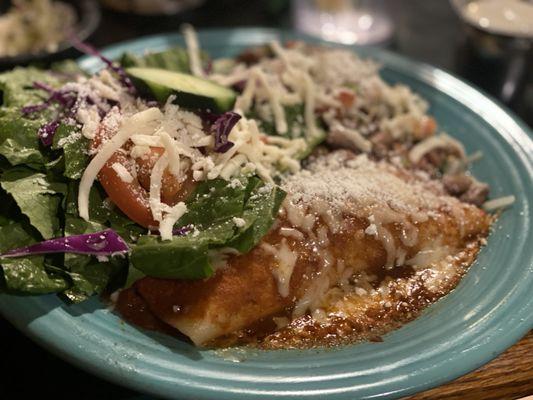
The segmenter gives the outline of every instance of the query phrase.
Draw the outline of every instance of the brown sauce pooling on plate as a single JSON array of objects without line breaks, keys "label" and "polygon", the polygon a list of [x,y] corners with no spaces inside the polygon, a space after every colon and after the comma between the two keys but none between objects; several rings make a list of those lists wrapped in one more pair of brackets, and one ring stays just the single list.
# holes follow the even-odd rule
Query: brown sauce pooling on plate
[{"label": "brown sauce pooling on plate", "polygon": [[139,327],[149,330],[156,331],[172,335],[178,335],[183,336],[177,330],[166,324],[155,316],[148,308],[146,303],[142,297],[137,292],[134,286],[121,291],[115,305],[115,309],[125,321]]},{"label": "brown sauce pooling on plate", "polygon": [[[344,345],[366,340],[373,341],[382,341],[381,335],[398,328],[403,324],[415,319],[423,309],[451,291],[459,282],[476,256],[481,246],[478,240],[473,240],[465,249],[454,257],[447,266],[432,268],[417,272],[410,266],[404,266],[396,269],[392,272],[382,269],[376,270],[364,277],[366,284],[377,292],[348,296],[343,302],[343,307],[349,307],[349,314],[344,309],[344,314],[338,310],[322,322],[315,321],[310,315],[306,314],[280,329],[275,322],[275,318],[291,318],[292,309],[288,308],[274,316],[263,318],[244,329],[208,342],[205,347],[221,348],[239,345],[248,345],[268,349],[293,348],[302,348]],[[120,293],[115,309],[126,321],[142,328],[176,336],[183,337],[177,330],[163,322],[152,313],[143,299],[137,292],[134,285]],[[433,274],[443,274],[443,280],[439,286],[429,291],[427,284],[427,277]],[[389,288],[387,296],[382,294],[385,287]]]}]

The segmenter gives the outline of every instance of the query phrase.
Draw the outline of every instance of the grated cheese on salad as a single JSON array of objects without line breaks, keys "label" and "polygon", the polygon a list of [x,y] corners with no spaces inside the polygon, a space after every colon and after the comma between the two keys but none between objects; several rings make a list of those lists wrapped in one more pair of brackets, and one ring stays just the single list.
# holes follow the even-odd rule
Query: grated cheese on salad
[{"label": "grated cheese on salad", "polygon": [[[437,149],[450,149],[460,159],[449,162],[456,173],[467,165],[467,155],[460,142],[443,133],[425,132],[427,104],[403,85],[389,86],[377,74],[378,65],[361,59],[352,53],[336,49],[317,49],[300,44],[286,49],[275,41],[268,46],[275,57],[266,57],[249,66],[237,62],[229,63],[224,72],[211,73],[208,78],[226,85],[245,80],[244,90],[237,98],[234,109],[241,117],[231,130],[227,139],[233,145],[223,152],[214,152],[214,137],[199,116],[176,105],[172,95],[161,109],[147,106],[143,101],[132,97],[107,70],[88,79],[84,77],[70,86],[83,98],[92,98],[78,108],[78,119],[85,137],[93,140],[102,128],[107,134],[81,178],[78,202],[80,216],[88,220],[88,193],[100,170],[114,153],[130,141],[129,154],[133,159],[148,160],[154,147],[164,149],[164,154],[157,159],[150,175],[149,202],[153,220],[168,224],[177,214],[162,202],[161,195],[164,174],[166,170],[180,183],[189,177],[196,181],[220,178],[230,181],[241,174],[255,174],[272,185],[281,175],[301,171],[300,157],[308,151],[311,142],[318,143],[323,135],[322,128],[329,132],[328,143],[370,155],[382,144],[374,139],[382,133],[403,143],[414,142],[405,154],[405,159],[416,165],[427,154]],[[183,28],[191,69],[196,76],[206,76],[201,67],[200,51],[196,34],[189,25]],[[135,178],[126,166],[115,163],[112,168],[124,182],[132,182]],[[102,120],[98,110],[107,106],[109,100],[120,103]],[[302,114],[290,118],[286,107],[302,106]],[[265,122],[273,124],[277,135],[266,135],[263,126]],[[260,118],[249,117],[250,111],[255,111]],[[394,155],[395,163],[402,163],[399,155]]]}]

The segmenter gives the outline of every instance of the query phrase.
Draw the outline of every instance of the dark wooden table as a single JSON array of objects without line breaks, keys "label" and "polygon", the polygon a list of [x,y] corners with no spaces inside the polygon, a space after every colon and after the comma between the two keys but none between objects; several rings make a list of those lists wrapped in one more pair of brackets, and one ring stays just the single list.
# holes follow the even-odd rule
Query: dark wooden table
[{"label": "dark wooden table", "polygon": [[435,399],[444,400],[506,400],[517,399],[533,394],[533,332],[529,332],[523,339],[490,363],[452,382],[405,399],[406,400],[431,400]]},{"label": "dark wooden table", "polygon": [[[138,400],[145,397],[92,376],[67,364],[34,344],[0,317],[0,365],[3,372],[0,381],[0,398],[48,398]],[[104,12],[102,25],[91,41],[99,47],[143,35],[176,30],[182,22],[192,22],[197,28],[219,26],[262,26],[289,27],[290,23],[284,0],[259,1],[233,0],[219,1],[213,0],[206,3],[201,9],[170,18],[146,19]],[[393,49],[406,56],[444,68],[455,73],[469,77],[458,61],[464,39],[460,23],[446,0],[388,0],[397,28]],[[446,399],[471,400],[511,400],[533,394],[533,333],[531,333],[490,363],[471,373],[445,385],[409,398],[413,400]],[[529,78],[529,85],[524,87],[522,98],[509,105],[533,126],[533,84]]]}]

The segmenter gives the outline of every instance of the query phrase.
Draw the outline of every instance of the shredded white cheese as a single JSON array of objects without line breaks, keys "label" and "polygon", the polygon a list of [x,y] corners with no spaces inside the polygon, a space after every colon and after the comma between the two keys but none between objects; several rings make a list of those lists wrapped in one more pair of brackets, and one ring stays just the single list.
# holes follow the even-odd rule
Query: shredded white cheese
[{"label": "shredded white cheese", "polygon": [[80,123],[82,123],[82,134],[85,138],[90,139],[94,138],[100,126],[101,119],[96,106],[94,105],[88,107],[80,107],[77,111],[77,118]]},{"label": "shredded white cheese", "polygon": [[264,72],[259,68],[257,68],[256,73],[258,79],[263,89],[267,95],[269,99],[272,109],[273,114],[274,114],[276,130],[279,134],[283,134],[287,132],[288,128],[284,110],[280,102],[278,91],[273,88],[271,82],[269,82]]},{"label": "shredded white cheese", "polygon": [[161,201],[161,194],[162,182],[163,174],[168,165],[168,159],[167,154],[165,151],[157,161],[154,166],[151,172],[150,179],[150,183],[149,202],[153,217],[155,221],[162,221],[163,204]]},{"label": "shredded white cheese", "polygon": [[160,120],[162,115],[160,110],[156,108],[150,108],[133,115],[124,121],[115,136],[105,143],[102,146],[98,152],[89,163],[82,176],[79,187],[78,202],[79,213],[80,217],[88,221],[89,217],[88,205],[89,201],[89,192],[99,172],[111,156],[123,146],[136,131],[149,131],[154,129],[153,124]]},{"label": "shredded white cheese", "polygon": [[111,167],[113,168],[113,169],[117,174],[122,181],[126,183],[130,183],[132,182],[134,178],[125,166],[120,163],[113,163]]},{"label": "shredded white cheese", "polygon": [[170,137],[168,133],[163,131],[158,134],[165,148],[168,159],[169,167],[170,172],[174,175],[175,178],[179,181],[181,177],[180,152],[179,146],[175,140]]},{"label": "shredded white cheese", "polygon": [[356,149],[361,151],[365,153],[370,153],[372,149],[372,143],[361,135],[357,130],[347,128],[335,121],[330,128],[331,130],[331,136],[335,136],[336,142],[348,148],[352,149]]},{"label": "shredded white cheese", "polygon": [[450,147],[458,151],[462,159],[466,159],[466,154],[463,145],[459,142],[451,137],[443,133],[443,134],[432,136],[416,144],[409,152],[409,160],[413,163],[417,163],[421,160],[424,155],[437,148],[448,148]]},{"label": "shredded white cheese", "polygon": [[514,195],[508,195],[510,196],[505,196],[490,200],[485,202],[482,206],[485,211],[493,211],[497,210],[502,209],[511,205],[516,201],[516,199]]},{"label": "shredded white cheese", "polygon": [[256,89],[257,85],[257,70],[253,68],[248,79],[244,90],[241,95],[237,98],[234,109],[238,110],[240,114],[243,114],[249,110],[252,104]]},{"label": "shredded white cheese", "polygon": [[162,240],[172,240],[173,234],[173,228],[175,224],[187,211],[187,208],[184,202],[179,202],[168,210],[168,212],[163,218],[160,223],[159,229],[160,235]]},{"label": "shredded white cheese", "polygon": [[277,247],[267,243],[262,243],[261,248],[274,257],[278,264],[272,270],[272,272],[277,281],[279,294],[283,297],[287,297],[290,292],[290,280],[298,258],[297,254],[293,252],[286,242],[288,241],[284,238],[278,248]]},{"label": "shredded white cheese", "polygon": [[200,53],[197,36],[195,31],[193,27],[189,24],[183,24],[181,30],[185,40],[188,53],[191,72],[196,76],[204,78],[205,74],[202,68],[201,61]]}]

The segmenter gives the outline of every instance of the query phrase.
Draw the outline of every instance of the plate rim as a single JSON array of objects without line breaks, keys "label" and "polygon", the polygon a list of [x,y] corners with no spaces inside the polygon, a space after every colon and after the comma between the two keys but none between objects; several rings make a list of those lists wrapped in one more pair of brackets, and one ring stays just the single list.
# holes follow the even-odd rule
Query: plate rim
[{"label": "plate rim", "polygon": [[[383,49],[374,50],[388,58],[397,62],[407,63],[417,70],[412,76],[427,83],[423,78],[420,71],[442,74],[442,78],[454,84],[459,88],[478,99],[483,99],[485,103],[501,111],[522,131],[519,137],[526,138],[525,151],[520,151],[520,160],[525,161],[530,172],[533,168],[533,134],[531,128],[504,105],[471,84],[440,68],[435,67]],[[496,351],[487,352],[475,362],[435,379],[397,391],[386,394],[396,397],[408,395],[437,386],[454,379],[471,371],[488,362],[503,352],[533,327],[533,315],[528,315],[521,323],[514,327],[511,335],[500,335],[500,341],[494,339],[480,348],[498,343]],[[84,364],[81,360],[73,359],[68,353],[62,352],[59,347],[49,345],[43,336],[27,327],[22,327],[10,318],[6,318],[20,330],[42,346],[51,351],[68,362],[77,366],[104,379],[123,386],[146,392],[146,388],[131,380],[127,382],[115,376],[106,375],[106,371],[90,364]],[[140,42],[181,36],[177,33],[167,33],[163,34],[146,36],[112,45],[101,49],[104,54],[113,53]],[[294,34],[293,32],[267,28],[254,28],[205,29],[199,30],[200,35],[208,32],[212,34],[219,33],[239,32],[243,33],[260,32],[275,35]],[[77,60],[82,64],[95,58],[86,56]],[[475,114],[479,114],[463,101],[455,99]],[[508,142],[511,137],[516,143],[518,138],[511,134],[510,138],[503,138]],[[349,48],[358,51],[363,49],[340,45],[339,47]],[[150,393],[161,395],[161,393],[149,390]],[[6,314],[4,310],[0,307],[1,314]],[[443,91],[433,86],[436,90]],[[516,146],[513,146],[516,152]]]}]

